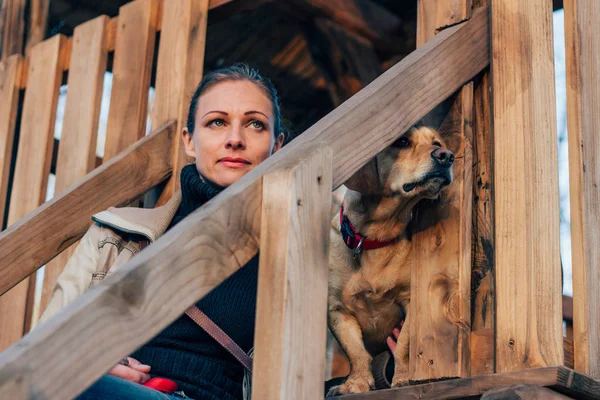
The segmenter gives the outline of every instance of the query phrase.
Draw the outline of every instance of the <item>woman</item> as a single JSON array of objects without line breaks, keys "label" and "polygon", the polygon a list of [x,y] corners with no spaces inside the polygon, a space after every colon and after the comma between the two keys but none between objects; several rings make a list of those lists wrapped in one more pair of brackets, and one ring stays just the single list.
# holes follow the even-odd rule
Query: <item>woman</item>
[{"label": "woman", "polygon": [[[144,242],[155,240],[165,232],[282,147],[284,136],[281,130],[281,119],[277,93],[271,82],[244,64],[237,64],[206,75],[192,96],[186,127],[182,133],[186,154],[195,159],[195,164],[184,167],[181,174],[181,191],[163,206],[153,209],[111,208],[92,217],[95,223],[86,234],[58,280],[50,303],[41,320],[46,319],[79,295],[86,289],[122,265],[141,250]],[[157,399],[189,397],[196,399],[237,399],[242,397],[243,366],[192,320],[184,314],[150,341],[138,349],[80,396],[85,399]],[[201,300],[195,304],[246,352],[253,346],[258,261],[256,257]],[[140,385],[150,379],[151,375],[170,379],[178,384],[180,393],[170,396]]]}]

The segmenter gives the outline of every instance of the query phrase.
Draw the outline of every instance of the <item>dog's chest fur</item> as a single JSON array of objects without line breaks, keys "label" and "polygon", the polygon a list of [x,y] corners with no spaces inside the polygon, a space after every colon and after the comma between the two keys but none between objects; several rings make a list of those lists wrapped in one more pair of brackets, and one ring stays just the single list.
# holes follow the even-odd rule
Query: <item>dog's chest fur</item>
[{"label": "dog's chest fur", "polygon": [[377,249],[364,251],[357,259],[352,259],[352,251],[345,246],[338,233],[336,239],[332,244],[334,253],[345,255],[338,262],[348,263],[349,268],[335,268],[335,275],[334,280],[339,291],[336,297],[341,301],[337,304],[344,312],[353,315],[361,327],[366,348],[370,353],[376,353],[384,349],[386,336],[393,330],[404,316],[403,307],[407,305],[410,297],[410,241],[404,237],[392,245]]}]

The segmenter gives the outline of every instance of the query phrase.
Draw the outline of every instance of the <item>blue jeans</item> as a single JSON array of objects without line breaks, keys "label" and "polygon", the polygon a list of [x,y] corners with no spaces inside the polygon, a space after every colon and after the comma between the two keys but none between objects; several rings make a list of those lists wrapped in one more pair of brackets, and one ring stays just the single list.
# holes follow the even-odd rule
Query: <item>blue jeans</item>
[{"label": "blue jeans", "polygon": [[82,400],[126,400],[130,399],[159,400],[182,400],[183,397],[167,394],[121,378],[109,375],[105,375],[96,382],[80,395],[77,399]]}]

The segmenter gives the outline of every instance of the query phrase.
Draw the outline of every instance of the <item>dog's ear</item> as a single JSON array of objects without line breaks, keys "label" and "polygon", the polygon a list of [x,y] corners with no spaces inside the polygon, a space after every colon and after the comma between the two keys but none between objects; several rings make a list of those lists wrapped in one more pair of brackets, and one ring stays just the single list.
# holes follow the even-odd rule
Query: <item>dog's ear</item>
[{"label": "dog's ear", "polygon": [[363,194],[377,194],[381,191],[376,157],[374,157],[347,180],[344,184],[346,187],[352,190],[357,191]]}]

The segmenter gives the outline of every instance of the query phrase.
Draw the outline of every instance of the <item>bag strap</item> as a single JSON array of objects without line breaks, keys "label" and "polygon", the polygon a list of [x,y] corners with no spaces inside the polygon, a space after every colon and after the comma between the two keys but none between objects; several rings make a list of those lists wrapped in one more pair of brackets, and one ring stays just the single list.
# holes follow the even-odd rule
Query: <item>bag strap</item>
[{"label": "bag strap", "polygon": [[[242,350],[224,331],[196,306],[194,305],[186,310],[185,314],[187,315],[198,325],[224,348],[235,358],[242,364],[245,369],[252,373],[252,360],[247,353]],[[140,240],[140,247],[142,251],[150,243],[146,240]]]},{"label": "bag strap", "polygon": [[185,313],[234,357],[252,374],[252,360],[247,353],[242,350],[227,334],[196,306],[195,305],[188,308]]}]

